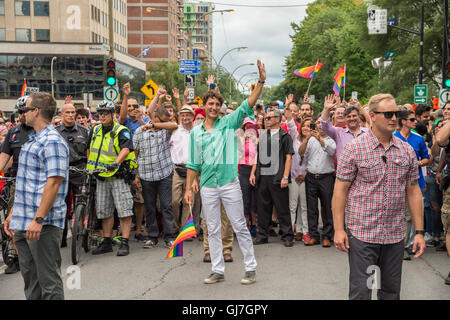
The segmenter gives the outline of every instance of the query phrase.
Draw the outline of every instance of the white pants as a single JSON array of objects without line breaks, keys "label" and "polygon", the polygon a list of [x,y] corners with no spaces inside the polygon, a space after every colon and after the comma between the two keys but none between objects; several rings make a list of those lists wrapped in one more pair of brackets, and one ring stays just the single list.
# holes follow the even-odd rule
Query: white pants
[{"label": "white pants", "polygon": [[306,196],[305,182],[298,184],[294,179],[289,185],[289,204],[291,216],[292,226],[294,230],[294,225],[296,225],[296,231],[304,234],[308,233],[307,207]]},{"label": "white pants", "polygon": [[223,186],[209,187],[202,187],[200,190],[202,200],[204,217],[208,228],[208,239],[209,243],[212,267],[212,272],[224,274],[225,268],[224,260],[222,252],[221,219],[220,200],[222,202],[233,229],[236,235],[239,245],[244,257],[245,271],[255,271],[257,265],[255,257],[251,235],[247,227],[243,209],[243,199],[238,177],[231,182]]}]

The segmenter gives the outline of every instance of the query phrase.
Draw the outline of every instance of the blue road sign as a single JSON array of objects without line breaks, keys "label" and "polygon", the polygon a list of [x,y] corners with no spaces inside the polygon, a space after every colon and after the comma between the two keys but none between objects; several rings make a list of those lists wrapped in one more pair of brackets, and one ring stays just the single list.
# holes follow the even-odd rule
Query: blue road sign
[{"label": "blue road sign", "polygon": [[193,49],[193,59],[196,60],[198,59],[198,49]]},{"label": "blue road sign", "polygon": [[201,65],[201,61],[197,60],[180,60],[179,62],[180,70],[183,67],[200,67]]},{"label": "blue road sign", "polygon": [[200,74],[201,72],[201,67],[181,67],[180,65],[179,72],[182,74]]}]

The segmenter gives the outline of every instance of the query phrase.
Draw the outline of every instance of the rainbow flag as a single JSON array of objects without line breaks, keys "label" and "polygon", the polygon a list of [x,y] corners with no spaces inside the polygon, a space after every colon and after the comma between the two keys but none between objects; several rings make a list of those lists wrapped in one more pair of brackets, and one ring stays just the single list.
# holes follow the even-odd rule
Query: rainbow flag
[{"label": "rainbow flag", "polygon": [[27,88],[26,79],[24,79],[24,83],[22,87],[21,96],[19,97],[23,97],[25,95]]},{"label": "rainbow flag", "polygon": [[293,73],[304,78],[308,78],[312,79],[316,76],[315,75],[320,69],[323,65],[323,63],[317,62],[316,65],[298,69],[294,70],[294,72]]},{"label": "rainbow flag", "polygon": [[340,95],[341,86],[342,87],[346,86],[345,85],[345,65],[339,69],[334,78],[335,79],[335,83],[333,89],[333,90],[336,95]]},{"label": "rainbow flag", "polygon": [[177,237],[174,242],[166,256],[166,259],[181,256],[183,256],[183,241],[189,238],[193,237],[197,237],[197,233],[196,233],[193,220],[193,216],[192,215]]}]

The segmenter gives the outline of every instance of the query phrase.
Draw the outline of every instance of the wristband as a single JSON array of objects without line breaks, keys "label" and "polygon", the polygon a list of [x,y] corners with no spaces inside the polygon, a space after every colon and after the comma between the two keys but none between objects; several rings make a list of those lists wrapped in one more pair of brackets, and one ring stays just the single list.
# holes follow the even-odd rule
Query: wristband
[{"label": "wristband", "polygon": [[283,180],[284,179],[288,180],[288,177],[287,176],[283,176]]},{"label": "wristband", "polygon": [[266,82],[264,81],[258,80],[258,83],[264,84]]},{"label": "wristband", "polygon": [[416,230],[415,233],[416,235],[420,234],[421,235],[425,235],[425,230]]}]

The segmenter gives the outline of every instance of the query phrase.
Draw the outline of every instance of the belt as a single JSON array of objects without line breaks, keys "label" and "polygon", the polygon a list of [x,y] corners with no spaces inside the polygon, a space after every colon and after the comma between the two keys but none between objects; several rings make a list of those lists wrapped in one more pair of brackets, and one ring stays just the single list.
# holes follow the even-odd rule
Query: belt
[{"label": "belt", "polygon": [[177,167],[185,168],[187,166],[184,164],[175,164],[176,168]]},{"label": "belt", "polygon": [[334,174],[333,173],[332,171],[331,173],[319,174],[308,173],[306,174],[310,176],[314,179],[321,179]]}]

